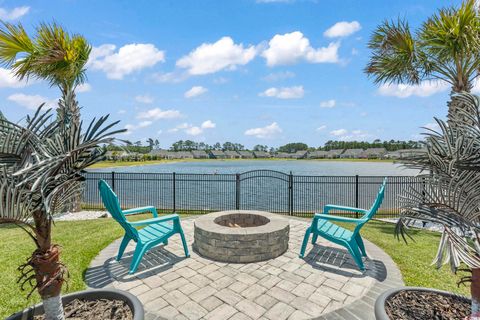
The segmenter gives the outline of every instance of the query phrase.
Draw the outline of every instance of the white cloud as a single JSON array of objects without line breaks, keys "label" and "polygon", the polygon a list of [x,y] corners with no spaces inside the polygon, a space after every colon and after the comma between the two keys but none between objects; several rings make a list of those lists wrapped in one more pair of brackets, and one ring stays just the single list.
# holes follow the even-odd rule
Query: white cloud
[{"label": "white cloud", "polygon": [[319,132],[324,130],[328,127],[326,125],[322,125],[320,126],[315,130]]},{"label": "white cloud", "polygon": [[372,136],[368,133],[364,131],[360,130],[354,130],[350,131],[342,128],[343,129],[339,129],[331,131],[330,130],[330,135],[334,136],[337,140],[344,141],[354,141],[352,140],[362,141],[371,137]]},{"label": "white cloud", "polygon": [[140,103],[147,104],[152,104],[154,102],[154,98],[149,95],[137,95],[135,98],[136,101]]},{"label": "white cloud", "polygon": [[126,110],[122,109],[120,109],[120,111],[119,109],[117,113],[120,114],[125,114],[126,112]]},{"label": "white cloud", "polygon": [[273,123],[264,127],[254,128],[253,128],[246,130],[244,134],[248,136],[254,136],[258,138],[271,138],[277,134],[282,132],[282,130],[276,122],[273,122]]},{"label": "white cloud", "polygon": [[336,23],[331,27],[324,32],[324,36],[329,37],[327,38],[343,37],[348,36],[360,30],[361,26],[359,22],[357,21],[348,22],[346,21],[342,21]]},{"label": "white cloud", "polygon": [[210,120],[207,120],[205,121],[201,124],[201,128],[205,129],[209,129],[217,127],[215,126],[217,125]]},{"label": "white cloud", "polygon": [[123,134],[128,135],[137,130],[140,129],[148,127],[153,124],[153,122],[148,120],[144,121],[142,121],[135,125],[131,124],[127,124],[124,128],[128,131]]},{"label": "white cloud", "polygon": [[126,44],[115,53],[116,45],[106,44],[99,47],[93,48],[88,65],[92,67],[95,70],[100,70],[106,73],[107,78],[118,80],[123,79],[123,77],[136,71],[153,66],[159,62],[165,62],[165,52],[159,50],[152,44]]},{"label": "white cloud", "polygon": [[191,98],[202,95],[203,94],[207,92],[208,90],[207,88],[200,86],[193,86],[193,87],[184,93],[184,97],[187,98]]},{"label": "white cloud", "polygon": [[299,30],[291,33],[287,33],[282,35],[277,34],[269,41],[267,49],[262,52],[262,56],[267,60],[267,65],[270,66],[293,64],[301,60],[311,63],[335,63],[339,62],[338,54],[338,50],[340,46],[340,42],[331,42],[328,46],[315,49],[310,45],[310,41]]},{"label": "white cloud", "polygon": [[215,43],[204,43],[191,52],[187,55],[179,59],[175,64],[179,67],[187,69],[190,74],[195,75],[201,75],[213,73],[223,70],[234,70],[239,65],[244,65],[251,61],[256,56],[256,50],[254,46],[244,47],[243,44],[235,44],[231,37],[223,37]]},{"label": "white cloud", "polygon": [[480,94],[480,82],[479,78],[476,78],[473,83],[473,86],[471,90],[471,93],[478,94]]},{"label": "white cloud", "polygon": [[0,20],[5,20],[7,21],[16,20],[20,18],[28,13],[30,9],[30,7],[26,6],[22,6],[20,7],[16,7],[11,10],[3,9],[5,8],[0,8]]},{"label": "white cloud", "polygon": [[385,84],[381,85],[378,91],[380,95],[389,96],[394,96],[400,98],[406,98],[412,96],[427,97],[447,90],[451,87],[446,82],[438,80],[428,80],[422,81],[419,85],[399,84]]},{"label": "white cloud", "polygon": [[329,99],[331,100],[328,100],[320,102],[320,107],[323,108],[334,108],[336,105],[336,101],[333,99]]},{"label": "white cloud", "polygon": [[269,97],[273,97],[281,99],[298,99],[303,97],[304,95],[304,91],[303,86],[294,86],[292,87],[288,87],[276,88],[274,87],[270,88],[259,94],[260,96]]},{"label": "white cloud", "polygon": [[141,112],[137,115],[137,118],[140,119],[158,120],[161,119],[173,119],[182,117],[182,115],[180,111],[171,109],[172,110],[163,110],[159,108],[154,108],[149,110]]},{"label": "white cloud", "polygon": [[271,73],[264,77],[263,80],[269,82],[273,82],[287,79],[295,77],[295,73],[288,71],[284,71],[286,72],[281,72]]},{"label": "white cloud", "polygon": [[27,82],[18,80],[10,70],[4,68],[0,68],[0,88],[4,87],[11,88],[18,88],[27,86]]},{"label": "white cloud", "polygon": [[42,103],[45,103],[45,107],[51,108],[57,105],[57,100],[53,99],[51,99],[38,95],[28,95],[21,93],[16,93],[18,94],[13,94],[7,97],[8,100],[16,103],[17,104],[32,110],[36,110]]},{"label": "white cloud", "polygon": [[341,136],[347,134],[348,131],[345,129],[339,129],[331,131],[330,130],[330,134],[334,136]]},{"label": "white cloud", "polygon": [[92,88],[90,84],[86,83],[82,84],[81,84],[76,87],[76,92],[81,93],[87,92],[91,91]]},{"label": "white cloud", "polygon": [[169,132],[173,132],[184,131],[187,135],[197,136],[201,134],[206,130],[215,128],[216,124],[210,120],[206,120],[199,126],[195,126],[191,124],[185,123],[183,123],[179,125],[174,128],[169,130]]}]

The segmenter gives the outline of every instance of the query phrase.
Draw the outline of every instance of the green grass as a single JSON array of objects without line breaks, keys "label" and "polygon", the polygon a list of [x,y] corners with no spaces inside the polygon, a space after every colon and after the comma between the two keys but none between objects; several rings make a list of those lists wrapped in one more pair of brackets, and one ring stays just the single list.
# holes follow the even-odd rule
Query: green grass
[{"label": "green grass", "polygon": [[[439,270],[430,265],[435,254],[440,236],[438,233],[414,230],[410,232],[416,241],[408,244],[399,241],[393,237],[393,225],[381,222],[372,221],[363,228],[362,233],[365,238],[373,242],[387,252],[397,264],[401,270],[406,284],[414,286],[427,286],[468,295],[468,288],[464,287],[457,288],[456,283],[459,277],[452,274],[447,266]],[[57,222],[53,229],[54,241],[62,246],[62,259],[70,271],[68,286],[64,286],[64,292],[71,292],[84,289],[83,276],[91,261],[99,252],[114,240],[122,236],[122,230],[118,224],[111,219],[96,219],[98,220],[63,222]],[[30,300],[25,299],[27,292],[22,292],[16,283],[18,273],[16,269],[18,265],[24,262],[34,249],[34,245],[24,232],[17,228],[3,225],[0,229],[0,263],[2,267],[0,273],[0,318],[4,318],[14,312],[39,301],[39,296],[35,293]],[[131,220],[144,219],[146,215],[133,216]]]}]

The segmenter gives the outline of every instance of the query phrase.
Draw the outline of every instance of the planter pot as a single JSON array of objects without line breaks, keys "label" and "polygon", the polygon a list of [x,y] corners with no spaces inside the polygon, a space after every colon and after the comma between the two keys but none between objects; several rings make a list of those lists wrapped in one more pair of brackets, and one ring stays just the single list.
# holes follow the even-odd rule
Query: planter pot
[{"label": "planter pot", "polygon": [[437,294],[447,296],[458,297],[466,300],[470,305],[470,300],[466,297],[455,294],[450,292],[428,288],[418,287],[401,287],[388,290],[379,295],[375,303],[375,309],[374,307],[375,315],[376,320],[392,320],[388,316],[385,309],[386,301],[390,297],[402,291],[416,291],[436,293]]},{"label": "planter pot", "polygon": [[[124,291],[113,289],[101,289],[99,290],[88,290],[76,292],[64,295],[62,295],[62,302],[64,306],[75,299],[93,300],[100,299],[108,299],[125,301],[130,308],[133,314],[133,320],[144,320],[144,311],[143,306],[140,301],[136,297],[129,293]],[[44,313],[43,305],[41,303],[10,316],[5,320],[15,320],[32,319],[33,316],[40,315]]]}]

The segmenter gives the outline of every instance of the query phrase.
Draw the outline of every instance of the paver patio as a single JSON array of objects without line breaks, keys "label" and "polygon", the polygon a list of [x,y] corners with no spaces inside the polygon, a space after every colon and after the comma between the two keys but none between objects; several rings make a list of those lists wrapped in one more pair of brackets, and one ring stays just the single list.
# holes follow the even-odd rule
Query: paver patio
[{"label": "paver patio", "polygon": [[[114,260],[121,240],[116,241],[103,250],[92,262],[86,273],[86,283],[93,288],[112,287],[128,291],[138,297],[144,305],[147,319],[310,319],[314,318],[331,319],[373,319],[373,304],[377,295],[388,288],[403,285],[400,272],[390,258],[380,249],[367,241],[366,246],[370,258],[366,262],[367,271],[363,273],[357,269],[351,257],[345,249],[319,238],[316,245],[309,244],[305,259],[298,258],[298,253],[305,230],[309,221],[290,217],[290,238],[288,252],[274,259],[257,263],[241,264],[230,264],[212,261],[204,258],[192,251],[190,259],[184,257],[179,237],[172,237],[167,247],[159,246],[146,254],[136,274],[129,276],[128,271],[134,247],[131,243],[120,262]],[[182,224],[190,248],[193,240],[193,219],[183,219]]]}]

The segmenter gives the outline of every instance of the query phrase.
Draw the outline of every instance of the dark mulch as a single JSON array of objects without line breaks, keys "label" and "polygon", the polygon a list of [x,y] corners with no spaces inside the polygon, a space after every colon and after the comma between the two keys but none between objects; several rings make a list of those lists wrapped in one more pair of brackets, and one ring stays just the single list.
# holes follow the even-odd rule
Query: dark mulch
[{"label": "dark mulch", "polygon": [[387,299],[385,308],[388,315],[392,320],[422,320],[426,319],[439,320],[453,320],[464,319],[469,316],[471,311],[470,306],[470,301],[460,297],[443,295],[431,292],[407,290],[402,291]]},{"label": "dark mulch", "polygon": [[[133,320],[133,315],[131,309],[124,301],[118,300],[99,299],[91,301],[80,299],[75,299],[65,306],[64,305],[65,319],[74,320]],[[33,318],[36,320],[43,320],[45,319],[44,315]]]}]

